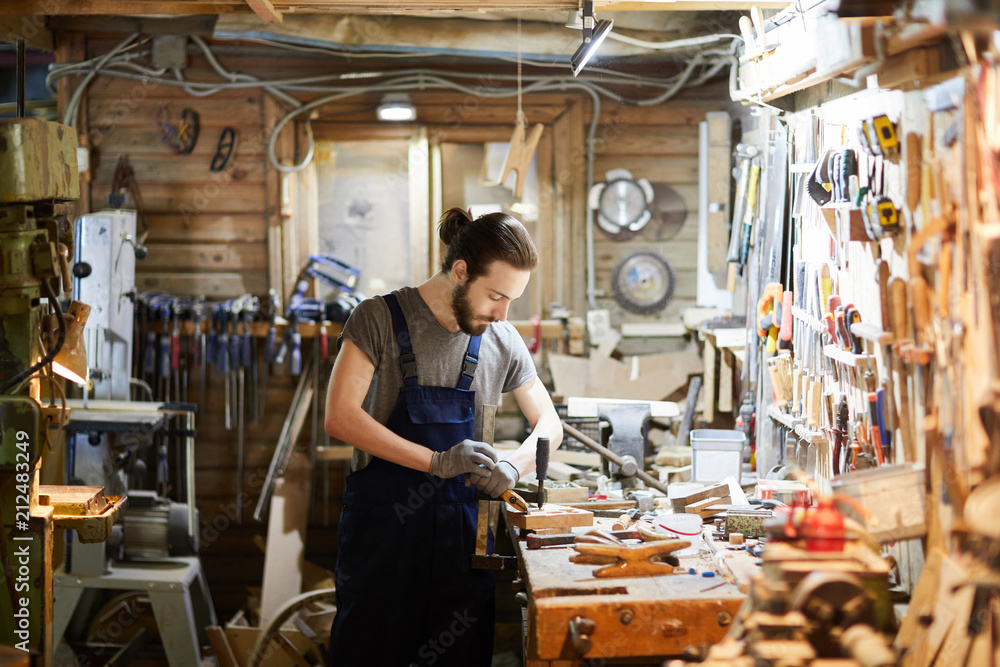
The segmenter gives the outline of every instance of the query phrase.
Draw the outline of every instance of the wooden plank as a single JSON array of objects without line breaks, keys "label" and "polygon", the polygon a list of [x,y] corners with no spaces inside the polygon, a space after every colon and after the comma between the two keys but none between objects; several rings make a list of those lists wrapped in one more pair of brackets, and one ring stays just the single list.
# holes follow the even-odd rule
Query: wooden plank
[{"label": "wooden plank", "polygon": [[708,225],[706,230],[707,248],[707,271],[714,274],[724,272],[728,266],[726,261],[729,239],[731,174],[731,121],[728,114],[722,112],[710,114],[707,121],[708,142],[707,155],[707,200],[710,209],[705,213]]},{"label": "wooden plank", "polygon": [[[720,96],[717,100],[695,101],[686,100],[670,102],[666,104],[649,107],[641,107],[611,104],[606,101],[602,103],[599,122],[602,127],[621,128],[632,128],[644,126],[696,127],[698,123],[704,120],[706,113],[724,108],[728,101],[728,96]],[[585,123],[590,121],[590,112],[585,114]]]},{"label": "wooden plank", "polygon": [[555,277],[558,271],[558,266],[564,259],[555,253],[553,209],[553,183],[552,176],[553,154],[553,128],[547,127],[539,142],[537,152],[539,203],[538,220],[536,224],[535,236],[539,253],[539,267],[530,285],[533,295],[532,312],[541,317],[547,314],[550,305],[558,301],[555,291]]},{"label": "wooden plank", "polygon": [[[206,130],[206,140],[199,140],[189,154],[184,156],[175,156],[170,149],[163,145],[160,131],[152,123],[147,127],[115,128],[111,126],[90,125],[90,136],[95,149],[99,149],[99,153],[95,156],[95,161],[103,160],[116,161],[119,154],[127,154],[131,157],[146,156],[153,158],[174,158],[194,161],[199,159],[209,166],[217,148],[217,142],[222,130]],[[232,162],[242,164],[244,159],[261,158],[264,154],[265,140],[257,128],[252,129],[238,134]]]},{"label": "wooden plank", "polygon": [[733,391],[733,356],[732,352],[726,349],[720,349],[719,387],[718,410],[721,413],[732,413],[734,402]]},{"label": "wooden plank", "polygon": [[572,230],[569,215],[569,202],[566,195],[566,187],[570,175],[569,166],[569,147],[570,141],[568,119],[565,115],[553,124],[551,133],[553,146],[553,180],[552,184],[553,204],[554,251],[560,258],[559,274],[553,279],[562,286],[563,304],[572,309],[576,309],[576,299],[574,294],[577,288],[572,283],[572,266],[573,260],[570,250],[572,239]]},{"label": "wooden plank", "polygon": [[283,22],[282,14],[276,10],[274,6],[270,0],[246,0],[247,4],[261,20],[267,23],[279,24]]},{"label": "wooden plank", "polygon": [[923,635],[926,627],[923,619],[932,615],[935,608],[939,589],[943,552],[939,550],[933,550],[928,553],[924,568],[919,577],[911,596],[907,610],[894,641],[894,647],[904,652],[910,650]]},{"label": "wooden plank", "polygon": [[[141,189],[148,183],[182,183],[193,189],[202,189],[210,192],[216,187],[222,188],[230,184],[253,184],[259,187],[264,183],[264,163],[259,154],[241,155],[235,152],[224,171],[216,173],[210,171],[211,158],[204,156],[191,157],[166,153],[162,155],[143,154],[135,157],[129,156],[129,160]],[[107,182],[112,181],[119,154],[104,152],[93,166],[93,180]],[[215,144],[219,137],[215,136],[210,143]]]},{"label": "wooden plank", "polygon": [[[196,188],[180,183],[166,183],[144,184],[140,183],[140,189],[146,212],[178,212],[190,214],[218,212],[231,213],[258,213],[264,209],[264,193],[259,185],[253,184],[231,183],[224,185],[211,184]],[[93,182],[94,193],[106,193],[110,191],[110,181]]]},{"label": "wooden plank", "polygon": [[144,272],[196,269],[200,271],[228,271],[237,272],[255,269],[265,269],[267,265],[266,245],[261,243],[185,244],[152,242],[147,244],[149,253],[142,263]]},{"label": "wooden plank", "polygon": [[[456,129],[463,126],[490,125],[505,125],[508,129],[508,140],[516,119],[516,104],[512,96],[504,99],[506,103],[502,106],[486,105],[463,108],[460,104],[422,104],[411,98],[417,113],[415,122],[397,124],[402,128],[424,125]],[[353,105],[343,110],[332,104],[325,112],[325,118],[321,115],[320,120],[327,124],[335,125],[341,122],[359,124],[372,124],[377,122],[375,103],[359,109]],[[523,109],[528,123],[532,125],[536,123],[551,124],[566,110],[566,106],[532,106],[525,100]]]},{"label": "wooden plank", "polygon": [[147,273],[137,270],[136,283],[138,291],[161,290],[177,295],[205,295],[210,299],[217,300],[236,297],[246,293],[261,295],[267,293],[267,276],[258,270],[244,273],[197,273],[187,274],[158,272]]},{"label": "wooden plank", "polygon": [[[610,242],[603,242],[599,245],[595,242],[595,271],[605,271],[609,274],[620,259],[641,247],[646,249],[659,251],[666,256],[676,271],[697,271],[697,259],[693,251],[695,243],[665,244],[650,244],[646,243],[633,245],[617,244]],[[664,247],[669,248],[666,252],[661,251]]]},{"label": "wooden plank", "polygon": [[[298,218],[300,214],[296,199],[299,174],[295,172],[278,172],[279,192],[279,212],[281,235],[281,289],[279,293],[286,297],[294,292],[301,267]],[[292,128],[286,128],[277,141],[275,154],[282,165],[287,166],[293,163],[290,156],[294,155],[294,142]]]},{"label": "wooden plank", "polygon": [[620,134],[609,133],[609,137],[602,137],[602,132],[598,130],[598,138],[595,142],[595,154],[604,157],[612,156],[659,155],[669,156],[698,154],[699,148],[697,126],[693,129],[686,126],[664,126],[662,127],[637,127],[623,129]]},{"label": "wooden plank", "polygon": [[[424,108],[449,108],[451,114],[443,119],[447,124],[454,125],[468,121],[480,109],[509,112],[510,116],[502,119],[504,124],[513,125],[516,119],[516,100],[514,96],[500,97],[471,96],[463,91],[439,90],[409,91],[409,97],[418,111]],[[295,64],[296,76],[313,76],[355,71],[352,64],[324,59],[304,59],[300,57],[250,57],[241,57],[238,63],[257,72],[266,72],[270,75],[279,76],[287,71],[290,64]],[[318,119],[339,118],[346,114],[364,111],[373,112],[372,107],[379,104],[385,93],[374,91],[324,104],[317,109]],[[571,91],[563,93],[546,93],[524,94],[522,104],[526,114],[530,108],[550,108],[564,110],[584,97],[579,93]],[[191,65],[203,66],[193,59]]]},{"label": "wooden plank", "polygon": [[[88,97],[92,99],[102,98],[119,101],[128,105],[135,105],[147,99],[170,101],[188,98],[182,87],[154,82],[146,82],[114,77],[96,77],[88,89]],[[259,90],[245,89],[224,89],[198,100],[230,100],[236,103],[244,102],[248,104],[250,99],[260,95]],[[220,81],[219,75],[208,68],[203,69],[189,68],[184,72],[190,81]],[[151,120],[151,124],[155,131],[155,121]]]},{"label": "wooden plank", "polygon": [[[298,232],[298,262],[296,266],[300,268],[309,261],[309,255],[318,251],[320,245],[319,238],[319,216],[317,164],[313,159],[304,169],[298,172],[296,198],[296,221]],[[309,140],[309,130],[305,124],[297,124],[295,128],[297,133],[296,142],[299,154],[304,154]]]},{"label": "wooden plank", "polygon": [[[570,143],[563,149],[568,151],[568,174],[565,175],[564,192],[567,199],[569,220],[569,244],[567,257],[572,258],[570,284],[574,288],[570,308],[578,314],[587,311],[586,279],[586,270],[585,225],[591,224],[588,219],[586,201],[587,196],[586,187],[585,131],[583,115],[585,103],[581,101],[570,108],[564,116],[568,125],[568,139]],[[557,174],[557,178],[561,178],[563,174]]]},{"label": "wooden plank", "polygon": [[710,424],[714,421],[715,411],[715,400],[716,392],[715,387],[716,375],[715,371],[716,359],[716,349],[715,338],[712,336],[706,336],[704,342],[704,373],[703,396],[703,418],[706,423]]},{"label": "wooden plank", "polygon": [[301,593],[304,544],[307,527],[310,468],[308,456],[300,451],[295,451],[286,466],[284,475],[276,481],[268,517],[267,545],[261,598],[260,625],[266,627],[289,599]]},{"label": "wooden plank", "polygon": [[436,273],[438,266],[430,264],[429,260],[432,255],[430,248],[440,242],[436,230],[437,220],[432,218],[431,211],[444,205],[442,201],[436,205],[430,201],[431,184],[442,177],[440,173],[435,176],[431,171],[441,163],[428,159],[431,153],[430,142],[426,128],[420,128],[410,139],[408,149],[409,179],[407,183],[409,198],[409,227],[411,247],[410,261],[413,284],[420,284]]},{"label": "wooden plank", "polygon": [[[283,278],[284,274],[280,208],[280,187],[281,183],[280,174],[268,161],[265,165],[265,213],[268,250],[268,287],[284,297]],[[268,134],[280,116],[280,109],[272,96],[268,95],[263,98],[261,109],[264,126]]]},{"label": "wooden plank", "polygon": [[[77,62],[86,58],[86,46],[87,36],[83,33],[77,32],[61,33],[56,36],[56,63]],[[61,123],[65,119],[66,108],[75,91],[75,87],[80,83],[81,77],[65,77],[57,89],[57,102],[58,118]],[[91,212],[90,172],[80,172],[80,197],[74,208],[73,215],[77,216]],[[87,128],[87,109],[81,107],[78,128]],[[90,141],[84,132],[84,137],[80,138],[80,145],[90,146]]]},{"label": "wooden plank", "polygon": [[252,89],[243,89],[240,99],[220,99],[214,96],[203,98],[191,98],[179,88],[170,88],[171,99],[143,97],[139,99],[122,99],[119,95],[110,96],[91,89],[88,95],[88,106],[90,125],[108,129],[104,133],[141,129],[155,129],[158,110],[165,104],[171,119],[178,116],[183,108],[189,107],[198,112],[200,129],[212,131],[200,134],[198,142],[215,140],[222,127],[231,126],[244,132],[261,129],[261,120],[259,110],[260,92]]},{"label": "wooden plank", "polygon": [[56,49],[52,30],[47,27],[47,17],[39,14],[34,16],[12,16],[0,17],[0,34],[5,36],[6,41],[13,42],[24,39],[26,47],[50,52]]},{"label": "wooden plank", "polygon": [[263,212],[238,214],[216,213],[193,214],[187,215],[176,213],[151,213],[147,215],[149,226],[148,242],[222,243],[231,242],[260,243],[266,242],[266,223]]},{"label": "wooden plank", "polygon": [[693,503],[685,506],[685,513],[690,514],[696,514],[700,516],[704,519],[720,514],[727,511],[731,503],[731,499],[729,495],[719,498],[710,498]]},{"label": "wooden plank", "polygon": [[728,496],[730,492],[727,484],[717,484],[689,493],[671,498],[671,503],[675,512],[683,512],[686,506],[705,499],[714,498],[718,499]]},{"label": "wooden plank", "polygon": [[566,506],[545,504],[541,509],[534,508],[527,514],[506,506],[506,519],[509,525],[524,529],[585,527],[592,526],[594,517],[593,512]]},{"label": "wooden plank", "polygon": [[214,625],[204,628],[209,639],[219,667],[240,667],[227,640],[224,630],[219,626]]},{"label": "wooden plank", "polygon": [[[696,154],[689,157],[677,156],[672,158],[651,156],[636,155],[627,157],[627,166],[635,178],[646,178],[652,182],[666,183],[672,186],[683,185],[698,185],[698,160]],[[608,170],[622,167],[625,156],[596,156],[594,170],[596,182],[603,180],[603,176]]]}]

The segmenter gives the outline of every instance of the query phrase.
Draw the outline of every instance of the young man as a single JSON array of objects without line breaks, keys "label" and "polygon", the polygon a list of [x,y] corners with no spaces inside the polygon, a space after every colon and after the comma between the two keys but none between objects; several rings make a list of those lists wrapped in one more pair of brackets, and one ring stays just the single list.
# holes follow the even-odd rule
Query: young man
[{"label": "young man", "polygon": [[[493,647],[494,583],[492,573],[469,567],[475,544],[478,487],[496,498],[533,467],[537,437],[546,436],[556,448],[561,441],[561,423],[518,332],[505,321],[510,303],[522,295],[538,256],[525,227],[508,215],[493,212],[473,220],[463,209],[450,209],[442,218],[438,233],[448,249],[440,271],[422,285],[361,302],[345,325],[329,386],[325,424],[327,433],[356,447],[338,529],[337,612],[331,633],[332,662],[336,665],[490,665]],[[504,459],[484,440],[481,416],[484,406],[496,406],[503,392],[512,392],[533,430],[521,446]]]}]

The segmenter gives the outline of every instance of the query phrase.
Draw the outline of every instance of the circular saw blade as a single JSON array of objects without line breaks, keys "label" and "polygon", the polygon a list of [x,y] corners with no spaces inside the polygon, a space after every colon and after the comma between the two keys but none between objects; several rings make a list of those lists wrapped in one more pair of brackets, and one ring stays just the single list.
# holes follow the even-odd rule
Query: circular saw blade
[{"label": "circular saw blade", "polygon": [[643,250],[626,255],[616,264],[611,277],[611,284],[615,300],[625,309],[635,314],[651,314],[663,310],[672,299],[676,280],[676,274],[670,262],[663,256],[653,251]]}]

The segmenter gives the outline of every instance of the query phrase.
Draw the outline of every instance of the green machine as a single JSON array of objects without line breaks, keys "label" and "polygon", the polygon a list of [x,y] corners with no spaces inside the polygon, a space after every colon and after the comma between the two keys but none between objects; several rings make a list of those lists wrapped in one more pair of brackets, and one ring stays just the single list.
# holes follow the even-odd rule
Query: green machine
[{"label": "green machine", "polygon": [[[58,363],[72,353],[76,313],[87,307],[76,303],[64,314],[58,298],[71,290],[68,260],[74,244],[69,204],[80,195],[74,128],[33,118],[0,119],[0,433],[0,644],[29,654],[33,665],[52,665],[53,563],[53,537],[55,528],[73,528],[88,541],[103,541],[125,504],[121,499],[105,498],[100,487],[40,486],[41,457],[58,439],[57,429],[69,418],[60,403],[42,402],[42,388],[56,382],[55,374],[65,375]],[[23,77],[19,77],[19,101],[23,100]],[[19,47],[18,60],[23,62],[23,47]]]}]

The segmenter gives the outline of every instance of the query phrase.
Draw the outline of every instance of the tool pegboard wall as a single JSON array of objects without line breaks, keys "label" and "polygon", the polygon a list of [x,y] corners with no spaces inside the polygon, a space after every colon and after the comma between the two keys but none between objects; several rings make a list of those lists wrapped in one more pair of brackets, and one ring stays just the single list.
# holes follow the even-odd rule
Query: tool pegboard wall
[{"label": "tool pegboard wall", "polygon": [[[750,253],[746,274],[748,327],[760,364],[751,365],[750,386],[757,385],[757,463],[762,477],[772,467],[801,468],[826,492],[837,476],[857,470],[912,462],[926,467],[928,484],[926,523],[928,545],[940,544],[974,488],[998,470],[996,448],[989,445],[997,408],[997,268],[998,264],[996,76],[995,59],[966,44],[973,64],[938,77],[937,83],[906,91],[871,88],[791,114],[759,113],[759,161],[769,154],[768,138],[776,127],[788,128],[787,216],[756,213],[765,230],[754,235],[757,239],[779,238],[790,253],[784,263],[778,250],[764,247]],[[762,166],[760,184],[773,183],[773,162]],[[773,190],[759,197],[777,198]]]}]

